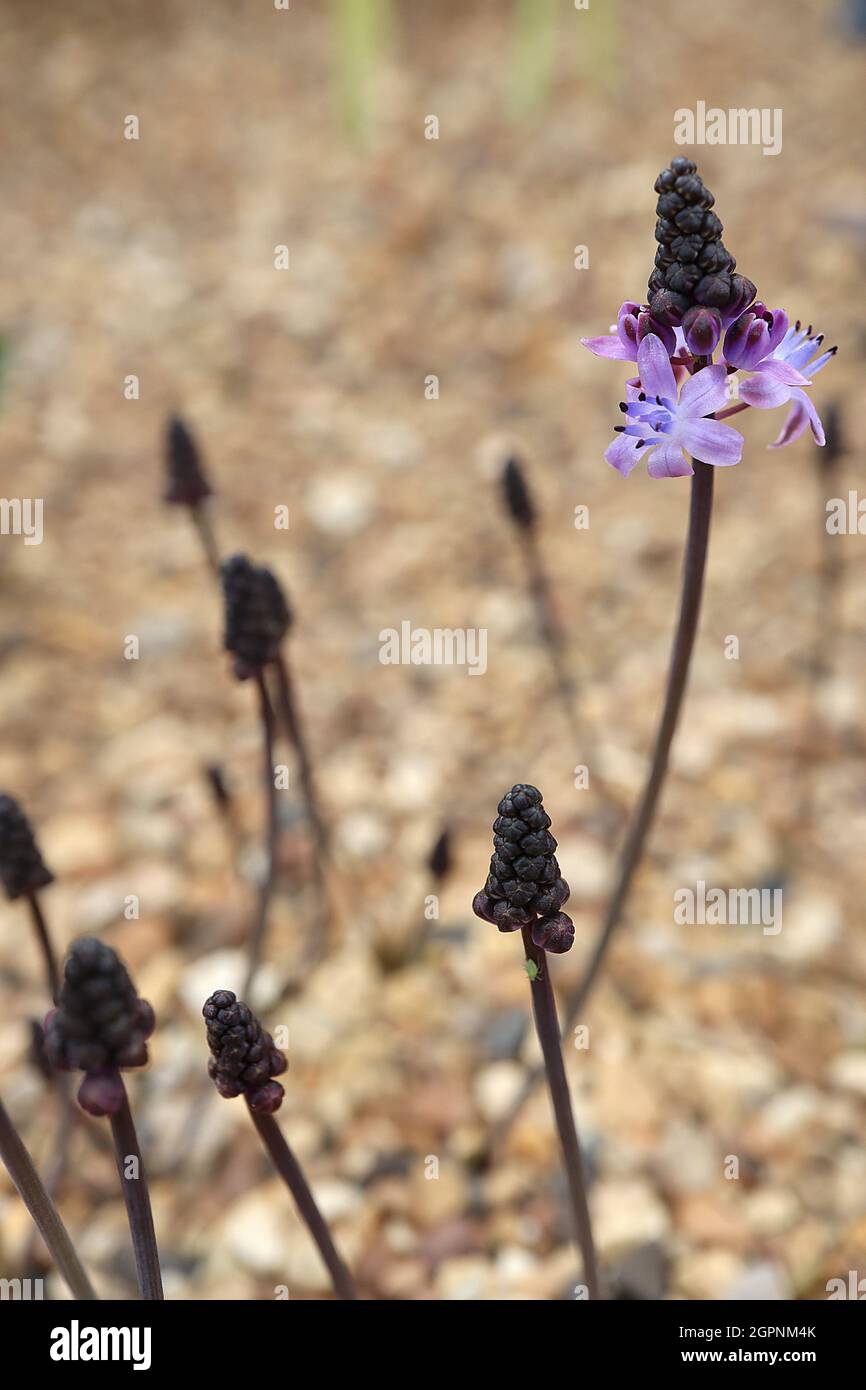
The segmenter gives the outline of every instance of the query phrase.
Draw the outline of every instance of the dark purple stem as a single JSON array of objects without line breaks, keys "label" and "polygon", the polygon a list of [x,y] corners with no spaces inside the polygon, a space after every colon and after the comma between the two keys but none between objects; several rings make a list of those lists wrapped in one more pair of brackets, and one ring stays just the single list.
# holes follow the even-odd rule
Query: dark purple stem
[{"label": "dark purple stem", "polygon": [[256,921],[250,938],[247,971],[243,992],[243,998],[250,998],[254,978],[260,962],[266,935],[269,908],[273,892],[279,824],[274,762],[275,716],[263,673],[260,669],[255,678],[258,687],[263,740],[263,770],[266,816],[266,867],[260,890]]},{"label": "dark purple stem", "polygon": [[75,1299],[91,1301],[97,1297],[76,1253],[70,1238],[54,1204],[41,1181],[30,1156],[1,1101],[0,1104],[0,1156],[42,1236],[51,1256]]},{"label": "dark purple stem", "polygon": [[57,1005],[60,991],[60,977],[58,965],[45,918],[35,889],[27,894],[27,898],[35,931],[43,957],[48,985],[52,1000]]},{"label": "dark purple stem", "polygon": [[351,1274],[337,1252],[330,1230],[317,1205],[301,1168],[272,1114],[258,1114],[250,1108],[251,1117],[276,1169],[290,1191],[301,1218],[311,1234],[331,1277],[335,1293],[340,1300],[356,1300],[358,1296]]},{"label": "dark purple stem", "polygon": [[549,1092],[554,1113],[568,1186],[577,1242],[583,1261],[583,1272],[591,1300],[600,1298],[600,1283],[588,1205],[582,1156],[563,1061],[560,1031],[546,952],[533,943],[530,928],[522,928],[522,934],[526,958],[536,966],[536,975],[530,981],[532,1003],[536,1029],[542,1051]]},{"label": "dark purple stem", "polygon": [[314,832],[319,867],[324,877],[328,851],[328,838],[324,820],[320,810],[310,754],[300,722],[291,678],[285,657],[281,654],[275,662],[277,686],[277,706],[287,734],[295,751],[307,813]]},{"label": "dark purple stem", "polygon": [[[577,988],[566,1001],[563,1035],[568,1035],[581,1012],[596,981],[614,933],[619,923],[635,873],[641,861],[667,772],[670,750],[681,710],[699,620],[712,511],[714,468],[695,458],[691,490],[689,525],[684,556],[679,616],[671,657],[663,708],[648,776],[622,850],[618,876],[593,953]],[[542,1068],[534,1068],[528,1075],[508,1113],[498,1125],[494,1144],[500,1143],[541,1077]]]},{"label": "dark purple stem", "polygon": [[[117,1167],[129,1223],[140,1293],[143,1300],[154,1301],[164,1300],[161,1272],[145,1169],[125,1088],[123,1102],[119,1111],[110,1118]],[[135,1176],[126,1176],[130,1158],[134,1160]]]}]

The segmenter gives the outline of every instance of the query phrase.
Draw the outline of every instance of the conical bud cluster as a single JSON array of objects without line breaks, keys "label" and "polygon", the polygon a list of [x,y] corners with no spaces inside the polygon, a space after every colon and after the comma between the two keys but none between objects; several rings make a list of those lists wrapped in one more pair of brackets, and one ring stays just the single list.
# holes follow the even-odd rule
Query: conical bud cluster
[{"label": "conical bud cluster", "polygon": [[723,225],[713,210],[714,196],[704,185],[693,161],[678,155],[656,180],[655,189],[658,195],[655,237],[659,244],[648,286],[650,315],[662,324],[679,325],[688,311],[698,306],[714,311],[727,321],[750,303],[756,290],[745,278],[734,274],[736,263],[722,241]]},{"label": "conical bud cluster", "polygon": [[208,1045],[212,1055],[208,1063],[208,1072],[221,1096],[229,1099],[244,1094],[251,1109],[258,1113],[272,1113],[280,1107],[284,1093],[283,1087],[271,1078],[287,1070],[286,1056],[274,1046],[273,1040],[246,1004],[239,1002],[232,991],[220,990],[209,997],[202,1010],[206,1023]]},{"label": "conical bud cluster", "polygon": [[516,784],[499,804],[497,818],[494,823],[494,851],[485,888],[474,898],[473,909],[478,916],[497,925],[502,932],[531,927],[532,941],[546,950],[560,953],[569,949],[573,941],[574,929],[570,918],[559,911],[569,897],[569,886],[561,876],[555,852],[557,842],[549,832],[550,818],[544,810],[540,790],[528,784]]},{"label": "conical bud cluster", "polygon": [[213,493],[204,472],[198,447],[183,420],[175,415],[168,421],[165,446],[166,472],[166,489],[163,499],[169,503],[196,507]]},{"label": "conical bud cluster", "polygon": [[154,1028],[154,1013],[147,1001],[140,999],[125,967],[111,947],[94,938],[82,938],[74,943],[67,958],[58,1006],[45,1019],[45,1046],[51,1065],[66,1070],[81,1070],[87,1073],[77,1096],[84,1109],[96,1115],[115,1114],[123,1102],[124,1093],[119,1070],[147,1065],[147,1041]]},{"label": "conical bud cluster", "polygon": [[43,861],[28,819],[16,801],[4,793],[0,798],[0,879],[10,900],[35,891],[51,883],[54,877]]},{"label": "conical bud cluster", "polygon": [[222,564],[221,576],[225,603],[224,646],[235,658],[235,672],[239,679],[247,679],[278,656],[281,643],[291,623],[291,611],[278,581],[268,568],[254,566],[246,555],[237,554],[228,559]]}]

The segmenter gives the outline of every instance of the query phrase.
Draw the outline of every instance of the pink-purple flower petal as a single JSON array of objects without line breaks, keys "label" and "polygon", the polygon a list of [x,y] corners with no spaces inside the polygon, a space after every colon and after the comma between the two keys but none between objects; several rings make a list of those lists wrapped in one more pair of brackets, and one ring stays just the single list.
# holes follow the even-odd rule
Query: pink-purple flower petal
[{"label": "pink-purple flower petal", "polygon": [[604,456],[607,462],[624,476],[628,476],[638,462],[642,451],[638,449],[638,440],[621,434],[608,446]]},{"label": "pink-purple flower petal", "polygon": [[637,355],[638,372],[643,390],[648,396],[658,396],[676,401],[677,392],[676,381],[666,349],[660,339],[654,335],[649,335],[640,342]]},{"label": "pink-purple flower petal", "polygon": [[691,475],[694,471],[691,463],[684,453],[682,447],[676,444],[662,444],[653,449],[648,460],[647,469],[650,476],[656,478],[678,477]]},{"label": "pink-purple flower petal", "polygon": [[817,445],[821,446],[825,444],[824,430],[818,413],[810,399],[803,391],[795,390],[791,395],[792,406],[780,433],[776,440],[767,447],[775,449],[783,447],[797,438],[803,433],[807,426],[811,427],[812,434]]},{"label": "pink-purple flower petal", "polygon": [[711,419],[685,420],[680,427],[680,437],[684,445],[694,457],[714,466],[729,466],[739,463],[742,456],[744,440],[737,430],[719,421]]},{"label": "pink-purple flower petal", "polygon": [[637,356],[637,349],[633,344],[625,345],[618,335],[603,335],[592,338],[582,338],[580,343],[596,356],[618,360],[636,361]]},{"label": "pink-purple flower petal", "polygon": [[704,368],[686,381],[682,388],[680,398],[680,409],[683,414],[689,416],[706,416],[724,408],[728,404],[725,388],[727,374],[725,366],[720,364]]},{"label": "pink-purple flower petal", "polygon": [[738,399],[748,405],[761,409],[771,409],[785,403],[791,399],[793,392],[796,388],[781,382],[762,372],[756,372],[739,383]]}]

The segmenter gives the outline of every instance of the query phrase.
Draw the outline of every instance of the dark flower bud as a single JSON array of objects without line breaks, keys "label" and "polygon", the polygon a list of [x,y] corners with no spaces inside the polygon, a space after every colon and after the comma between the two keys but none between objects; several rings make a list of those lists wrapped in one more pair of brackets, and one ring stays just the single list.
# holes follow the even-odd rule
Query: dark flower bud
[{"label": "dark flower bud", "polygon": [[730,322],[744,312],[754,300],[757,292],[755,284],[743,276],[735,273],[731,277],[731,296],[724,312],[724,322]]},{"label": "dark flower bud", "polygon": [[696,265],[675,263],[665,271],[665,279],[667,287],[676,294],[687,296],[691,295],[701,278],[702,272]]},{"label": "dark flower bud", "polygon": [[669,356],[673,356],[676,351],[676,337],[672,328],[658,322],[647,311],[643,311],[638,315],[637,326],[637,340],[639,344],[648,334],[653,334],[660,338]]},{"label": "dark flower bud", "polygon": [[4,793],[0,798],[0,877],[8,898],[14,900],[23,895],[31,893],[51,883],[54,877],[43,861],[28,819],[16,801]]},{"label": "dark flower bud", "polygon": [[46,1052],[51,1065],[66,1070],[83,1070],[86,1074],[77,1097],[82,1108],[95,1115],[115,1114],[122,1105],[124,1093],[118,1070],[146,1065],[148,1060],[147,1041],[155,1026],[153,1011],[145,1000],[139,999],[126,969],[113,949],[95,938],[81,938],[73,944],[67,959],[58,1006],[45,1019]]},{"label": "dark flower bud", "polygon": [[[472,908],[475,914],[506,932],[534,926],[539,916],[552,920],[568,897],[570,888],[561,876],[555,853],[557,841],[549,831],[550,819],[544,810],[540,791],[530,784],[516,784],[499,804],[497,817],[493,826],[495,852],[490,863],[490,871],[484,890],[475,897]],[[567,949],[563,944],[554,949]]]},{"label": "dark flower bud", "polygon": [[575,932],[574,925],[570,917],[563,913],[557,913],[556,915],[539,919],[532,928],[531,937],[534,944],[544,950],[553,953],[564,953],[570,949],[573,943]]},{"label": "dark flower bud", "polygon": [[444,880],[450,872],[452,866],[451,837],[449,829],[446,827],[438,837],[431,851],[428,862],[430,872],[435,880],[440,881]]},{"label": "dark flower bud", "polygon": [[509,458],[505,464],[501,479],[502,489],[506,507],[512,519],[517,526],[525,530],[531,530],[536,519],[534,506],[520,462],[515,458]]},{"label": "dark flower bud", "polygon": [[292,615],[280,585],[267,567],[255,567],[245,555],[234,555],[223,563],[221,573],[225,605],[224,646],[235,658],[235,673],[239,679],[247,679],[278,656],[280,645],[291,623]]},{"label": "dark flower bud", "polygon": [[714,352],[722,334],[722,325],[721,316],[716,310],[701,306],[694,306],[684,317],[682,326],[688,348],[695,356],[709,356]]},{"label": "dark flower bud", "polygon": [[199,452],[194,440],[183,421],[175,415],[169,421],[166,433],[166,464],[167,482],[164,500],[169,503],[196,506],[212,494],[212,490],[204,473]]},{"label": "dark flower bud", "polygon": [[697,303],[711,307],[724,308],[730,299],[731,291],[730,277],[721,272],[703,276],[694,287],[694,297]]},{"label": "dark flower bud", "polygon": [[243,1095],[254,1112],[270,1114],[279,1108],[284,1094],[283,1087],[272,1078],[285,1072],[287,1065],[284,1054],[275,1047],[272,1038],[249,1008],[237,999],[233,992],[221,990],[209,997],[202,1010],[206,1023],[208,1045],[212,1054],[208,1064],[208,1073],[220,1094],[226,1099]]},{"label": "dark flower bud", "polygon": [[653,318],[665,326],[678,326],[682,321],[683,316],[690,306],[688,298],[665,287],[656,292],[650,302],[650,312]]}]

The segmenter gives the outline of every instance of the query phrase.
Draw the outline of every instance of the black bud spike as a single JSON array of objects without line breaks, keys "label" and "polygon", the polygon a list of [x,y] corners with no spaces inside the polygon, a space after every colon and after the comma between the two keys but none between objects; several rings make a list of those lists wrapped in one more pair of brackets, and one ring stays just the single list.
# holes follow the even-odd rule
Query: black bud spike
[{"label": "black bud spike", "polygon": [[284,1094],[283,1087],[272,1078],[287,1070],[285,1055],[275,1047],[272,1038],[246,1004],[239,1001],[233,992],[221,989],[209,997],[201,1011],[206,1022],[208,1046],[212,1055],[208,1063],[208,1073],[221,1096],[228,1098],[244,1095],[251,1109],[258,1114],[271,1114],[279,1108]]},{"label": "black bud spike", "polygon": [[533,528],[536,518],[535,508],[528,487],[523,469],[518,459],[511,456],[505,463],[501,478],[501,483],[506,507],[514,523],[522,529],[529,530]]},{"label": "black bud spike", "polygon": [[196,507],[213,493],[204,472],[199,450],[192,435],[180,416],[172,416],[167,425],[165,453],[167,481],[164,500],[169,503]]}]

